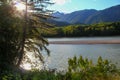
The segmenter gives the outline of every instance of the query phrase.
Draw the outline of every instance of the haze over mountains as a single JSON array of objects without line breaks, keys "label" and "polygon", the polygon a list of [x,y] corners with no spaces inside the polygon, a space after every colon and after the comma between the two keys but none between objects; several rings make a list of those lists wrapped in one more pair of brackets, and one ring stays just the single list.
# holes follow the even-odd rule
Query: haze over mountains
[{"label": "haze over mountains", "polygon": [[103,10],[88,9],[77,11],[67,14],[62,13],[60,12],[56,12],[52,14],[54,16],[59,18],[53,19],[55,20],[50,20],[50,22],[55,23],[57,25],[61,25],[76,24],[90,24],[102,22],[113,22],[120,21],[120,5],[115,5],[117,6],[113,6],[109,8],[107,8]]}]

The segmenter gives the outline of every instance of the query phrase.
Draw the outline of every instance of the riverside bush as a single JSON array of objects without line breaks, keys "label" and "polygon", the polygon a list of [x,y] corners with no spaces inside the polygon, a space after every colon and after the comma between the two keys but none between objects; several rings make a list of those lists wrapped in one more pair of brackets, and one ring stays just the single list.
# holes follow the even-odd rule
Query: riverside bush
[{"label": "riverside bush", "polygon": [[[72,77],[68,80],[120,80],[120,77],[118,77],[120,74],[119,69],[117,69],[116,65],[111,63],[111,62],[107,60],[103,60],[102,57],[99,57],[96,64],[93,64],[92,60],[88,60],[88,58],[83,58],[82,56],[78,57],[80,58],[74,57],[73,58],[68,60],[69,67],[68,68],[68,72],[71,76]],[[116,79],[117,78],[119,79]]]},{"label": "riverside bush", "polygon": [[81,55],[79,58],[75,57],[69,59],[68,62],[68,71],[66,73],[60,72],[56,72],[53,70],[37,70],[25,71],[27,72],[20,74],[22,73],[9,71],[5,71],[1,73],[0,74],[0,80],[120,80],[120,71],[116,66],[116,65],[111,63],[111,62],[107,60],[103,60],[102,57],[99,57],[96,63],[93,63],[92,60],[87,59],[89,58],[83,58]]}]

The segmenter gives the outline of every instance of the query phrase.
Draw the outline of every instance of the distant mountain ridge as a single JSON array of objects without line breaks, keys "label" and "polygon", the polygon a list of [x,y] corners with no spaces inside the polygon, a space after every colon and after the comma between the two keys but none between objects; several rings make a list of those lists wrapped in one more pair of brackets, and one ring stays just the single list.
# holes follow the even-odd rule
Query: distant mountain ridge
[{"label": "distant mountain ridge", "polygon": [[57,22],[63,22],[69,24],[82,24],[80,23],[85,24],[90,24],[102,22],[113,22],[120,21],[120,5],[116,5],[118,6],[113,6],[109,8],[107,8],[103,10],[88,9],[77,11],[67,14],[62,13],[60,12],[56,12],[52,14],[54,17],[58,17],[55,19],[53,19]]}]

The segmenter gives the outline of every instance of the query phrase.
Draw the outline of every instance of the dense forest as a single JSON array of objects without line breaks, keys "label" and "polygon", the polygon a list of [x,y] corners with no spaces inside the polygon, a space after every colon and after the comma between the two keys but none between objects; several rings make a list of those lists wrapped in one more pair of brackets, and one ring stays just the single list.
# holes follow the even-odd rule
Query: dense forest
[{"label": "dense forest", "polygon": [[120,35],[120,22],[111,22],[107,23],[102,23],[87,25],[72,25],[60,27],[49,28],[50,31],[54,31],[53,32],[51,35],[50,33],[45,31],[43,32],[43,36],[48,37],[81,37],[85,36],[89,37],[94,36],[115,36]]}]

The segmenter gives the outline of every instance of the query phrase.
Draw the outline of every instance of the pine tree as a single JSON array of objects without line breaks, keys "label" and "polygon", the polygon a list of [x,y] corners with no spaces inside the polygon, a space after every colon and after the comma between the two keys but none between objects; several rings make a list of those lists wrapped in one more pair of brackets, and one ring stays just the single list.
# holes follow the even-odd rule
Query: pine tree
[{"label": "pine tree", "polygon": [[[33,52],[34,56],[38,58],[40,58],[38,59],[44,63],[43,57],[41,53],[42,50],[45,50],[48,54],[49,56],[49,51],[46,47],[48,44],[47,40],[43,38],[41,32],[42,34],[42,30],[48,30],[48,26],[49,27],[53,25],[46,23],[46,21],[47,19],[53,17],[49,15],[52,11],[46,9],[47,5],[51,5],[52,4],[49,0],[18,0],[15,2],[19,1],[17,2],[24,4],[26,7],[26,9],[22,11],[17,11],[17,10],[14,5],[15,5],[17,4],[13,2],[16,0],[11,1],[13,0],[0,0],[1,4],[0,6],[4,6],[4,4],[10,5],[11,7],[14,11],[12,14],[19,19],[20,24],[16,23],[16,22],[15,18],[12,23],[17,25],[17,27],[18,28],[14,28],[16,32],[16,29],[18,29],[17,33],[18,32],[19,34],[18,35],[15,33],[13,34],[16,34],[18,39],[17,40],[17,44],[14,45],[18,48],[16,48],[16,56],[14,60],[15,61],[10,61],[15,63],[13,64],[16,65],[19,67],[22,62],[22,61],[27,59],[26,52],[28,51]],[[4,18],[4,17],[8,17],[7,15],[3,17],[1,16],[0,17]],[[1,25],[0,30],[1,32],[1,28],[3,28]],[[9,48],[12,52],[13,50]],[[8,56],[11,58],[11,55]],[[6,23],[5,21],[2,23]],[[11,26],[6,25],[9,27]],[[29,61],[30,63],[30,60],[26,60]],[[9,12],[11,10],[10,8]],[[15,39],[16,41],[15,37],[13,37]],[[8,59],[7,59],[8,61],[10,60]],[[20,15],[23,14],[25,15]],[[7,42],[7,37],[6,40]],[[4,50],[3,53],[4,55]],[[5,9],[4,11],[6,11]],[[14,21],[15,19],[15,23]],[[8,32],[7,34],[9,34]],[[3,35],[2,33],[1,35]],[[0,44],[2,44],[1,42]],[[1,47],[3,47],[2,45]],[[4,57],[6,57],[5,55]]]}]

